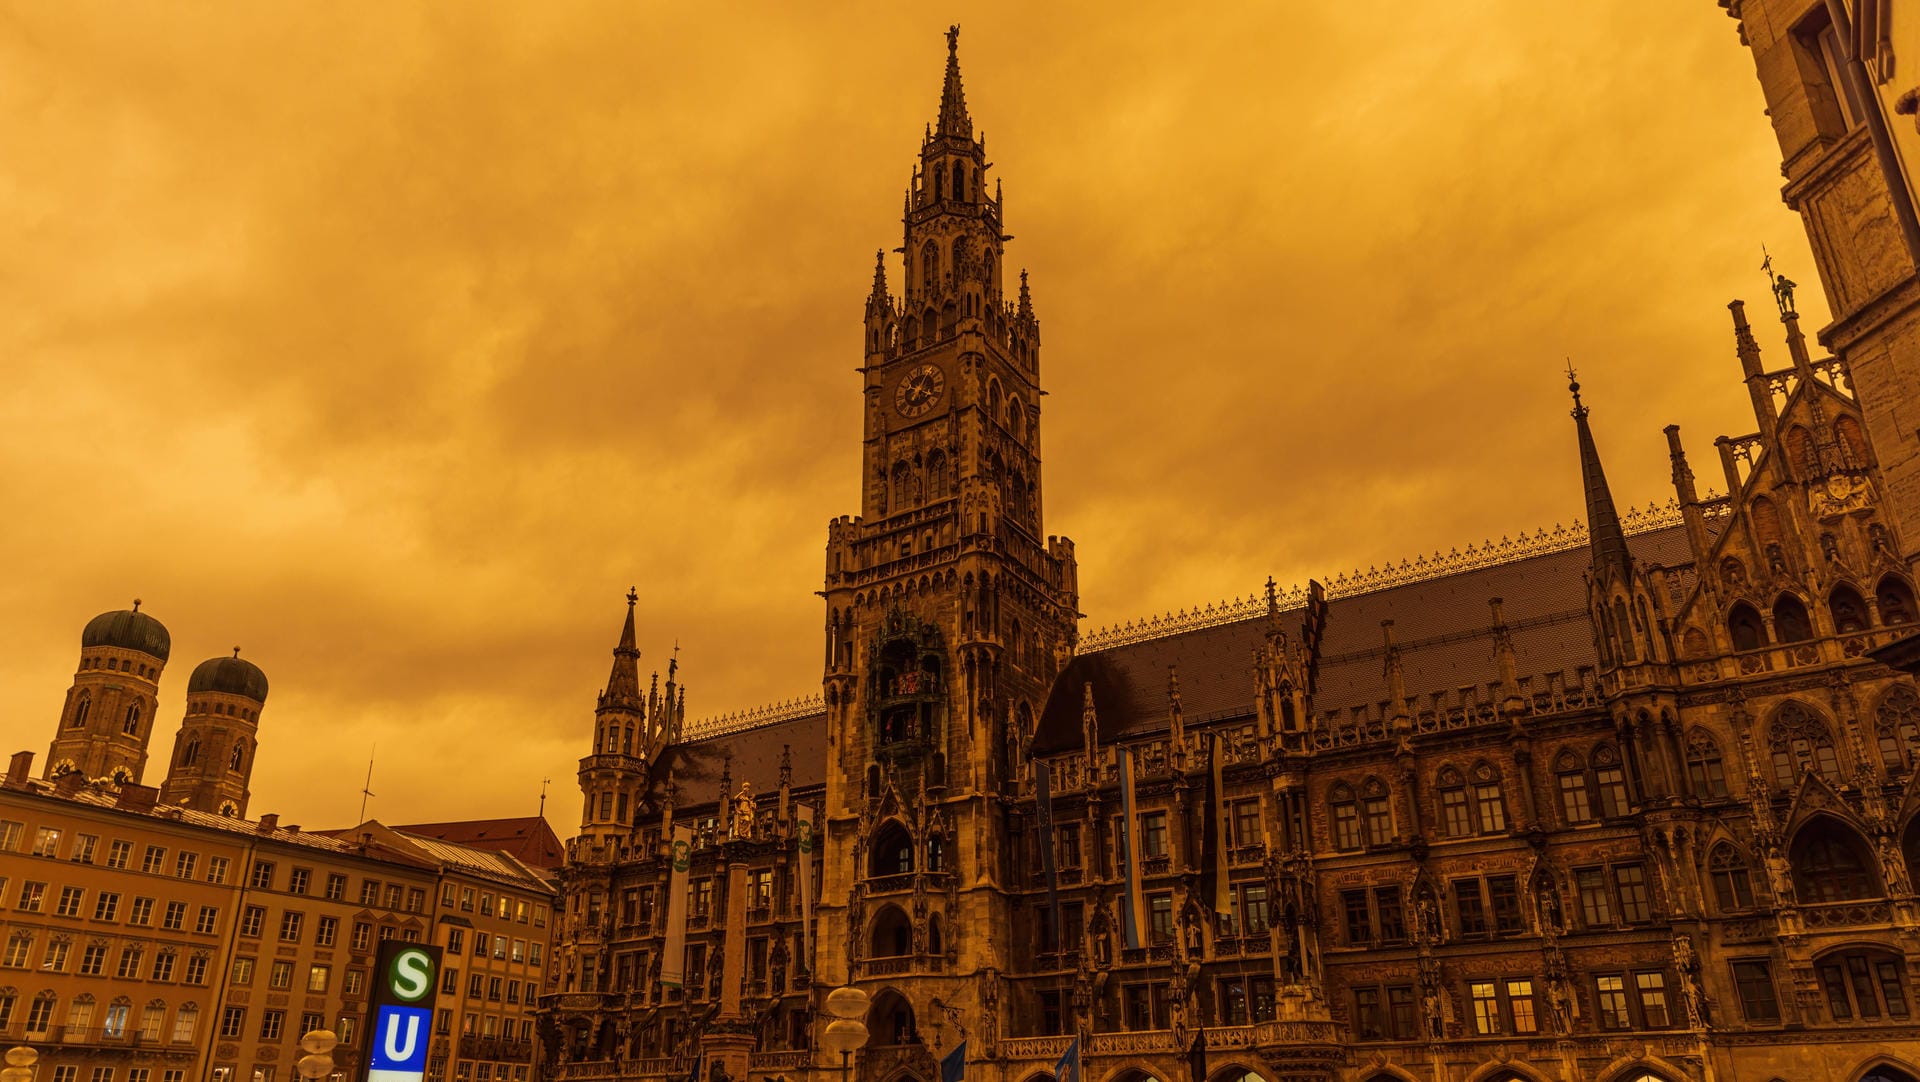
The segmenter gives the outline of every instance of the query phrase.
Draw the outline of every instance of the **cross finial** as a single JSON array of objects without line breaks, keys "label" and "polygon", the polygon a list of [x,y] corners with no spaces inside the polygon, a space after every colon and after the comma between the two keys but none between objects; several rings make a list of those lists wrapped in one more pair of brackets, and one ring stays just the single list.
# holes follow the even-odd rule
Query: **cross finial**
[{"label": "cross finial", "polygon": [[1573,398],[1576,413],[1583,413],[1585,408],[1582,403],[1580,396],[1581,387],[1578,381],[1576,370],[1568,356],[1566,363],[1565,372],[1569,381],[1569,390]]},{"label": "cross finial", "polygon": [[626,597],[630,607],[637,603],[637,587],[631,587]]}]

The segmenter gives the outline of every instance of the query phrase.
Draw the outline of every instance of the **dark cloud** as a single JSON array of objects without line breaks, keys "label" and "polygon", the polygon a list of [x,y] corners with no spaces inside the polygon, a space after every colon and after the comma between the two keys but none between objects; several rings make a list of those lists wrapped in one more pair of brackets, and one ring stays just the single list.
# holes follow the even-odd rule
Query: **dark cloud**
[{"label": "dark cloud", "polygon": [[[17,746],[44,747],[87,617],[141,594],[176,637],[164,711],[177,717],[186,669],[238,642],[273,678],[255,805],[320,825],[352,817],[369,747],[381,745],[374,812],[398,820],[527,812],[545,776],[567,795],[630,584],[642,589],[644,666],[661,665],[677,639],[696,717],[817,690],[823,522],[857,507],[859,319],[874,250],[899,244],[898,210],[919,134],[936,107],[943,23],[901,5],[332,7],[290,11],[211,3],[191,8],[36,7],[0,15],[1,316],[0,495],[8,509],[0,695]],[[1668,496],[1662,424],[1682,423],[1707,480],[1714,434],[1746,431],[1723,303],[1759,291],[1759,243],[1811,281],[1800,226],[1778,203],[1777,152],[1735,27],[1711,6],[1641,0],[1569,14],[1554,5],[1495,0],[1472,6],[1182,11],[1154,5],[989,5],[968,13],[963,45],[968,100],[1005,188],[1014,263],[1030,267],[1045,332],[1047,529],[1077,537],[1090,625],[1509,534],[1581,514],[1560,364],[1578,361],[1618,496],[1638,504]]]}]

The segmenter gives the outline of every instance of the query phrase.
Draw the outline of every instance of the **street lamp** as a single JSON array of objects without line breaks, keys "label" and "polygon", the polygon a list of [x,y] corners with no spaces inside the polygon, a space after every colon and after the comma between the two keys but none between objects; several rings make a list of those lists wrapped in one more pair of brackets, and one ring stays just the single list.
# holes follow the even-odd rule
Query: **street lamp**
[{"label": "street lamp", "polygon": [[332,1052],[339,1042],[337,1035],[331,1031],[322,1029],[309,1032],[302,1037],[299,1043],[301,1050],[308,1053],[296,1062],[296,1070],[301,1077],[313,1082],[332,1074],[336,1068]]},{"label": "street lamp", "polygon": [[34,1066],[39,1056],[35,1049],[23,1045],[7,1049],[4,1058],[7,1067],[0,1069],[0,1082],[30,1082],[34,1076]]},{"label": "street lamp", "polygon": [[846,986],[835,990],[826,997],[826,1010],[833,1019],[826,1028],[823,1043],[829,1052],[838,1051],[842,1059],[842,1082],[848,1082],[852,1054],[866,1045],[870,1034],[864,1021],[869,1005],[869,995],[858,987]]}]

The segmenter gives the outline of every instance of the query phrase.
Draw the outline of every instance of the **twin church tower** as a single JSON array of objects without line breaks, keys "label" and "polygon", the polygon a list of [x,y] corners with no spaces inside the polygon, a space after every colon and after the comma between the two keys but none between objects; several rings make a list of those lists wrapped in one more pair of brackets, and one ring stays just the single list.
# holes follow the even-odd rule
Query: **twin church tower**
[{"label": "twin church tower", "polygon": [[[83,629],[80,661],[49,752],[44,776],[51,781],[69,774],[121,784],[141,784],[159,711],[158,682],[170,656],[171,637],[162,623],[140,609],[136,600],[132,609],[102,613]],[[209,659],[196,667],[189,679],[187,704],[165,780],[159,788],[159,802],[226,816],[245,816],[259,714],[269,691],[266,675],[236,650],[234,656]]]}]

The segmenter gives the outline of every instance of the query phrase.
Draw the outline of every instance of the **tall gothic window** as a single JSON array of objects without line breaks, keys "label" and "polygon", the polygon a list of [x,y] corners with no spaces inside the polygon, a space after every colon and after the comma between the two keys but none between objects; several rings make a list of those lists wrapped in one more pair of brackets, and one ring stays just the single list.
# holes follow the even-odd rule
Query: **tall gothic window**
[{"label": "tall gothic window", "polygon": [[129,735],[139,735],[140,725],[142,713],[139,703],[134,703],[129,706],[125,714],[123,725],[123,733]]},{"label": "tall gothic window", "polygon": [[70,727],[83,727],[90,712],[91,702],[89,694],[81,693]]},{"label": "tall gothic window", "polygon": [[1754,902],[1750,868],[1745,858],[1730,844],[1723,842],[1714,847],[1709,856],[1709,873],[1718,910],[1722,913],[1744,912],[1753,908]]},{"label": "tall gothic window", "polygon": [[1734,649],[1740,651],[1759,649],[1768,644],[1765,628],[1757,612],[1745,602],[1737,602],[1730,609],[1728,615],[1728,629]]},{"label": "tall gothic window", "polygon": [[1789,787],[1795,784],[1801,772],[1811,766],[1832,784],[1839,786],[1843,781],[1831,730],[1819,715],[1798,702],[1789,701],[1780,708],[1771,727],[1769,744],[1774,780],[1780,786]]},{"label": "tall gothic window", "polygon": [[1693,794],[1698,797],[1715,798],[1728,796],[1722,755],[1716,741],[1706,729],[1697,727],[1688,734],[1686,749],[1688,776]]},{"label": "tall gothic window", "polygon": [[930,296],[937,288],[939,277],[939,248],[936,242],[928,240],[921,249],[921,264],[923,289]]},{"label": "tall gothic window", "polygon": [[1842,634],[1864,631],[1869,627],[1868,611],[1864,600],[1857,591],[1847,584],[1842,583],[1835,586],[1829,597],[1830,613],[1837,631]]},{"label": "tall gothic window", "polygon": [[1792,593],[1782,593],[1776,600],[1773,608],[1775,637],[1779,642],[1786,643],[1806,641],[1814,639],[1814,632],[1806,605]]},{"label": "tall gothic window", "polygon": [[1335,785],[1329,795],[1334,847],[1340,850],[1352,850],[1361,848],[1361,838],[1357,803],[1352,789],[1344,783]]},{"label": "tall gothic window", "polygon": [[1916,618],[1916,609],[1913,591],[1904,580],[1895,575],[1890,574],[1882,578],[1876,590],[1876,594],[1881,624],[1894,625],[1914,622]]},{"label": "tall gothic window", "polygon": [[1876,711],[1876,731],[1878,745],[1883,764],[1890,773],[1911,769],[1916,759],[1920,759],[1920,697],[1909,684],[1899,684],[1891,688],[1883,697]]},{"label": "tall gothic window", "polygon": [[1856,833],[1829,817],[1819,816],[1804,826],[1795,837],[1789,849],[1789,860],[1797,896],[1802,903],[1836,902],[1879,897],[1883,894],[1863,840]]}]

